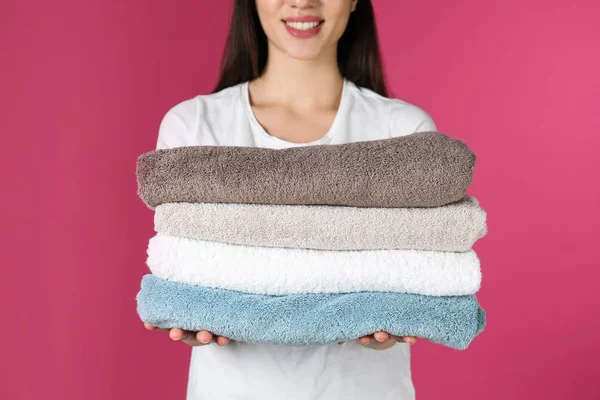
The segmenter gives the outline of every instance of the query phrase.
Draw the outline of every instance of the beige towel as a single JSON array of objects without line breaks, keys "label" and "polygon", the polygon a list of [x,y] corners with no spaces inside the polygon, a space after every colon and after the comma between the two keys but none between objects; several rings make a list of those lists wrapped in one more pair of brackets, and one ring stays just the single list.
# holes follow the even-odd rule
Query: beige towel
[{"label": "beige towel", "polygon": [[194,239],[244,245],[268,247],[303,248],[327,250],[406,249],[444,251],[468,251],[478,239],[487,233],[486,214],[474,197],[468,196],[462,200],[444,206],[429,208],[381,208],[291,205],[265,205],[234,203],[167,203],[157,206],[154,215],[154,224],[156,232]]}]

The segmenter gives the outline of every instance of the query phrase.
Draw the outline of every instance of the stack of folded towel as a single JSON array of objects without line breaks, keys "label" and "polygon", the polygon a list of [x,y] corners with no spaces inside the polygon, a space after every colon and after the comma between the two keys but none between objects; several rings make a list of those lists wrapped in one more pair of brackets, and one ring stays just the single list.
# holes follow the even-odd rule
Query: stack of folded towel
[{"label": "stack of folded towel", "polygon": [[143,321],[164,328],[176,327],[192,331],[205,330],[240,341],[300,346],[331,344],[382,331],[399,336],[416,336],[457,349],[465,349],[484,328],[487,315],[475,298],[481,282],[480,262],[471,246],[487,233],[486,214],[466,189],[472,182],[475,156],[464,143],[438,132],[420,132],[405,136],[344,144],[304,146],[281,149],[225,146],[192,146],[157,150],[141,155],[137,161],[138,195],[153,210],[156,235],[150,239],[147,263],[151,272],[143,277],[137,298],[138,312]]}]

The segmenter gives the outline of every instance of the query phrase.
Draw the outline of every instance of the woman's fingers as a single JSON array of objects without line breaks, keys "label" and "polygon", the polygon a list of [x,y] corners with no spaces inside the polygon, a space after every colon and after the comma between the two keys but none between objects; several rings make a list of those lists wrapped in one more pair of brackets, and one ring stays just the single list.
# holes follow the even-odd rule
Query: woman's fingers
[{"label": "woman's fingers", "polygon": [[411,344],[411,345],[416,343],[417,339],[417,337],[409,336],[394,336],[394,337],[397,341],[406,343]]},{"label": "woman's fingers", "polygon": [[217,345],[223,346],[229,343],[230,339],[224,336],[213,335],[211,332],[204,330],[197,332],[188,331],[178,328],[159,328],[148,323],[144,323],[144,328],[150,331],[157,330],[162,330],[168,332],[171,339],[175,341],[180,341],[192,346],[207,344],[214,340]]},{"label": "woman's fingers", "polygon": [[[220,336],[214,335],[210,332],[205,330],[195,333],[177,328],[167,329],[169,328],[160,328],[144,322],[144,328],[150,331],[158,329],[169,332],[169,335],[172,340],[178,340],[190,345],[208,344],[213,340],[218,346],[223,346],[229,343],[230,339],[224,336]],[[367,335],[363,336],[358,339],[361,344],[366,345],[370,344],[373,339],[380,343],[391,339],[410,344],[415,344],[417,340],[417,337],[411,336],[395,336],[383,331],[378,331],[371,335]],[[345,343],[345,341],[339,341],[339,345]]]},{"label": "woman's fingers", "polygon": [[381,331],[379,332],[374,333],[373,337],[374,337],[376,341],[380,342],[384,342],[386,340],[390,338],[390,335],[386,332]]},{"label": "woman's fingers", "polygon": [[367,335],[359,338],[359,342],[364,345],[368,345],[371,341],[371,339],[372,335]]},{"label": "woman's fingers", "polygon": [[144,323],[145,330],[146,329],[150,331],[154,330],[155,328],[156,330],[156,327],[148,323]]},{"label": "woman's fingers", "polygon": [[193,333],[184,330],[179,328],[171,328],[169,331],[169,337],[173,340],[185,340],[191,338],[189,337],[193,335]]},{"label": "woman's fingers", "polygon": [[207,331],[199,331],[196,335],[196,340],[201,343],[204,344],[210,343],[211,339],[212,340],[219,346],[223,346],[229,343],[230,339],[224,336],[213,335],[211,332]]},{"label": "woman's fingers", "polygon": [[215,338],[215,342],[220,346],[223,346],[229,343],[230,339],[226,337],[222,336],[218,336]]},{"label": "woman's fingers", "polygon": [[382,331],[378,331],[371,335],[366,335],[359,338],[359,342],[364,345],[369,345],[374,338],[377,342],[383,342],[389,339],[390,335],[386,332]]},{"label": "woman's fingers", "polygon": [[403,341],[409,344],[415,344],[417,340],[417,337],[407,336],[405,337],[403,337]]},{"label": "woman's fingers", "polygon": [[388,340],[395,340],[399,342],[404,342],[412,345],[416,343],[418,337],[408,336],[396,336],[392,335],[387,332],[383,331],[378,331],[371,335],[366,335],[359,338],[359,342],[364,345],[370,344],[373,339],[380,343],[384,342]]},{"label": "woman's fingers", "polygon": [[211,332],[204,330],[200,331],[196,334],[196,340],[201,343],[206,344],[210,342],[213,338],[213,336]]},{"label": "woman's fingers", "polygon": [[160,328],[147,323],[144,323],[144,327],[148,330],[150,331],[155,330],[160,330],[168,332],[170,331],[170,328]]},{"label": "woman's fingers", "polygon": [[[195,333],[177,328],[168,329],[164,328],[158,328],[148,323],[144,323],[144,328],[151,331],[158,329],[168,331],[171,339],[182,341],[190,345],[208,344],[213,340],[218,346],[223,346],[229,343],[230,339],[224,336],[220,336],[214,335],[210,332],[205,330]],[[387,340],[394,339],[400,342],[404,342],[412,345],[416,343],[418,337],[408,336],[395,336],[383,331],[378,331],[371,335],[366,335],[359,338],[359,342],[364,345],[369,345],[374,338],[378,342],[384,342]],[[341,341],[337,343],[342,345],[346,341]]]}]

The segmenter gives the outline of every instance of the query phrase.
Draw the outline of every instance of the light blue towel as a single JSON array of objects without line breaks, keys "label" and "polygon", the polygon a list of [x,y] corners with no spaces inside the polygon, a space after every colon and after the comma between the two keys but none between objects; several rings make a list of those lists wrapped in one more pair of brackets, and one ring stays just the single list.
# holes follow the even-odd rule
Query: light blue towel
[{"label": "light blue towel", "polygon": [[147,273],[143,276],[140,290],[136,296],[138,313],[142,321],[163,328],[176,327],[192,331],[205,330],[240,341],[252,343],[267,343],[297,346],[325,345],[354,339],[379,331],[386,331],[394,335],[419,337],[463,351],[484,328],[487,314],[480,306],[475,295],[449,296],[433,296],[393,292],[365,292],[280,295],[261,295],[199,286],[166,280]]}]

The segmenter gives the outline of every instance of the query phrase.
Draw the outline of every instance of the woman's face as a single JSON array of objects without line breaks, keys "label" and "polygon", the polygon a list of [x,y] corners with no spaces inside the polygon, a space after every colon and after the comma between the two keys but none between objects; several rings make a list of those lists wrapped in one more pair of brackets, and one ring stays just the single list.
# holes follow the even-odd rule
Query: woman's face
[{"label": "woman's face", "polygon": [[335,51],[339,39],[345,30],[350,14],[356,7],[357,0],[256,0],[257,10],[261,24],[271,45],[280,51],[298,59],[313,59],[319,57],[328,52]]}]

